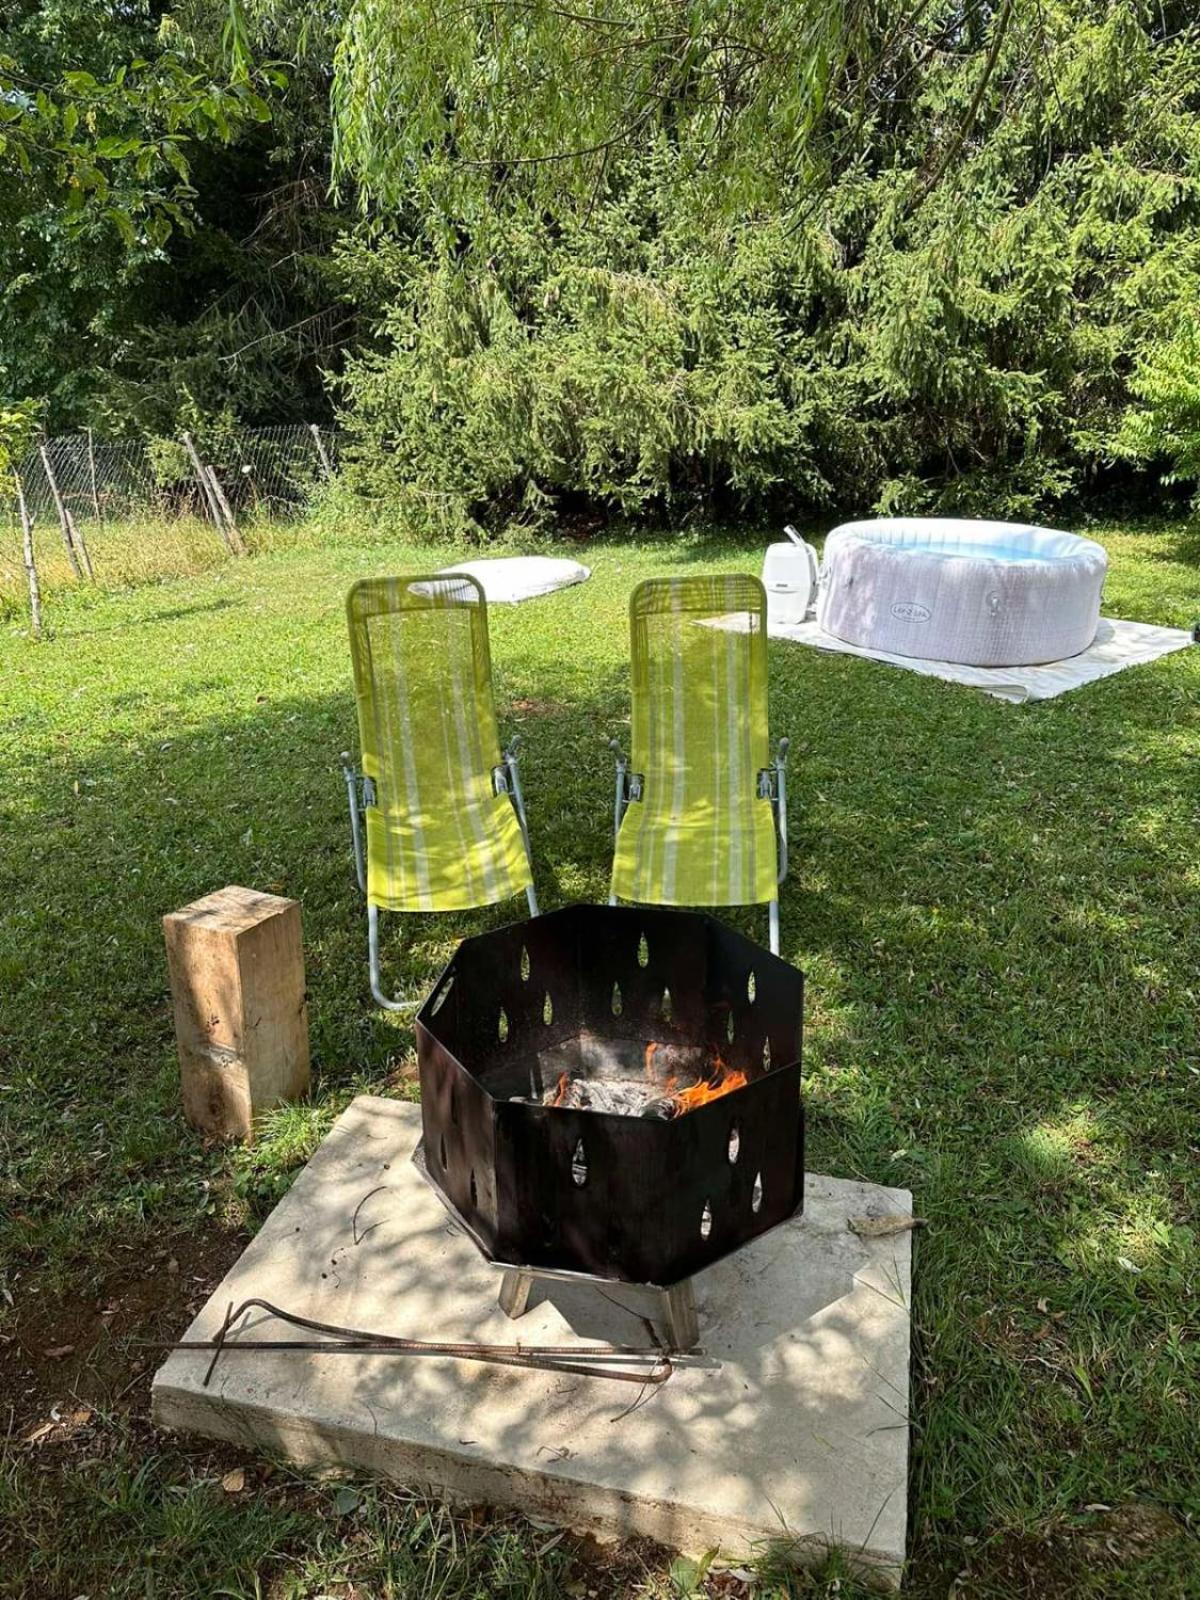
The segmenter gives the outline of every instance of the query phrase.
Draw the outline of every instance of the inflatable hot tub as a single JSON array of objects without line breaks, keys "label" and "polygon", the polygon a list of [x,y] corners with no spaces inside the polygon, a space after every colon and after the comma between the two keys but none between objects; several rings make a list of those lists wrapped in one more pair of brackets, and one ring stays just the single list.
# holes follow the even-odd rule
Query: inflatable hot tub
[{"label": "inflatable hot tub", "polygon": [[855,646],[893,654],[988,667],[1036,664],[1074,656],[1091,645],[1097,630],[1108,555],[1098,543],[1065,532],[1004,522],[926,518],[891,518],[847,523],[832,531],[826,541],[817,616],[824,631]]}]

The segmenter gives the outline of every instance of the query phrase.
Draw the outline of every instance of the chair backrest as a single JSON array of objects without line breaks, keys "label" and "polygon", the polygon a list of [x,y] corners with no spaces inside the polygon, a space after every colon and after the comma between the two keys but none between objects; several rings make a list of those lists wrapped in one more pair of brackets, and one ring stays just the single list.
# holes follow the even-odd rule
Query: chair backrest
[{"label": "chair backrest", "polygon": [[632,696],[631,756],[633,768],[645,777],[645,802],[670,804],[677,811],[709,800],[715,808],[738,806],[755,795],[758,772],[768,764],[766,593],[757,576],[735,574],[690,576],[647,580],[634,589],[630,603]]},{"label": "chair backrest", "polygon": [[466,574],[368,579],[355,584],[346,599],[364,773],[376,783],[376,806],[385,815],[435,816],[454,804],[482,800],[492,793],[492,772],[500,758],[492,688],[486,605],[480,585]]}]

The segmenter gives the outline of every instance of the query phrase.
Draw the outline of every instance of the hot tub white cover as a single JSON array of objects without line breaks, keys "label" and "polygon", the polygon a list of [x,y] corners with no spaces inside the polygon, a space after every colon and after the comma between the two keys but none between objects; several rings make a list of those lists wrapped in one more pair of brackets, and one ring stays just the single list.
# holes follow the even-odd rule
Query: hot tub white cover
[{"label": "hot tub white cover", "polygon": [[817,618],[825,632],[856,646],[907,656],[989,667],[1040,663],[1065,659],[1088,648],[1096,634],[1108,555],[1099,544],[1066,532],[996,521],[925,518],[888,518],[847,523],[833,530],[826,539]]}]

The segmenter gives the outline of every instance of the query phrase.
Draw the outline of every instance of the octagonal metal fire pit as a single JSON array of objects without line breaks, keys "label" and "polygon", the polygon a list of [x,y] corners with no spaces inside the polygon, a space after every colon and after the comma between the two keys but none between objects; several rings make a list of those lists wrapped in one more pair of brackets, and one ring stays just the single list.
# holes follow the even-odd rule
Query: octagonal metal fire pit
[{"label": "octagonal metal fire pit", "polygon": [[803,974],[709,915],[678,910],[580,905],[464,940],[416,1017],[422,1099],[424,1167],[429,1178],[488,1259],[527,1270],[586,1275],[669,1288],[797,1212],[803,1201],[803,1113],[800,1089]]}]

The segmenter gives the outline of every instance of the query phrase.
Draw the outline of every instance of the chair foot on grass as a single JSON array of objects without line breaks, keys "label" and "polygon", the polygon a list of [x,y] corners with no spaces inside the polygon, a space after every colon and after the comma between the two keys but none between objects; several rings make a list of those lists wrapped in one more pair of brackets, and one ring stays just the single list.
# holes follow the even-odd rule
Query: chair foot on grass
[{"label": "chair foot on grass", "polygon": [[368,904],[369,965],[370,987],[372,995],[379,1006],[393,1012],[416,1011],[422,1002],[419,998],[390,998],[383,992],[380,969],[378,918],[378,907]]}]

